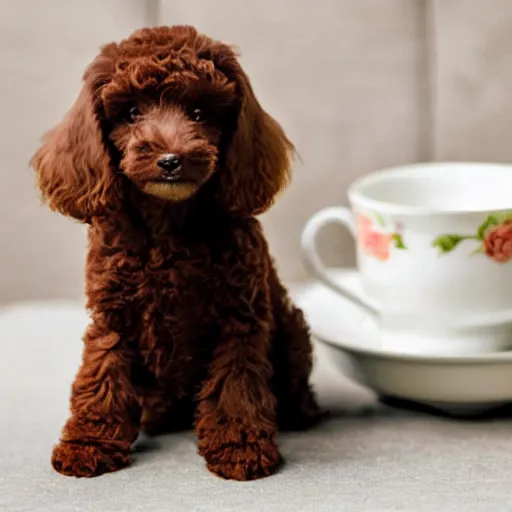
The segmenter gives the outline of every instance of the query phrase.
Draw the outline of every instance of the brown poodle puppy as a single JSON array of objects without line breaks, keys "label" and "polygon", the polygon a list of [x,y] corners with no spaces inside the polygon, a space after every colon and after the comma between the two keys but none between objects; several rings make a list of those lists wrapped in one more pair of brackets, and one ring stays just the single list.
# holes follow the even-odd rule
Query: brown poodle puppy
[{"label": "brown poodle puppy", "polygon": [[32,160],[42,193],[51,208],[88,224],[89,249],[86,268],[86,285],[91,321],[84,338],[83,361],[72,387],[71,414],[52,456],[53,468],[66,475],[93,476],[129,465],[131,446],[141,430],[154,434],[195,426],[201,452],[210,470],[221,477],[244,480],[270,475],[282,461],[274,440],[278,428],[299,429],[312,425],[322,416],[307,382],[312,365],[310,337],[302,312],[292,305],[276,273],[260,223],[253,216],[268,209],[289,178],[292,146],[278,123],[261,108],[231,48],[196,32],[191,26],[144,28],[119,44],[107,44],[85,72],[83,90],[64,120],[47,135]]}]

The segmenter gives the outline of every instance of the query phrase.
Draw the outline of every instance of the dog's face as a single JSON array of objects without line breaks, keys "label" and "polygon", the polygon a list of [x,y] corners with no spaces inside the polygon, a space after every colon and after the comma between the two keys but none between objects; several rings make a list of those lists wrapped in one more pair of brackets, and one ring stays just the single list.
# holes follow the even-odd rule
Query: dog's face
[{"label": "dog's face", "polygon": [[110,135],[111,140],[122,157],[120,161],[120,170],[142,191],[167,200],[178,201],[188,199],[207,181],[216,169],[222,131],[220,122],[212,119],[207,122],[199,108],[188,109],[181,103],[140,101],[128,111],[126,120],[117,121]]},{"label": "dog's face", "polygon": [[[238,100],[235,82],[230,80],[209,61],[198,59],[196,55],[182,50],[162,53],[155,56],[123,60],[102,92],[103,109],[111,127],[108,132],[109,138],[120,155],[119,168],[138,188],[149,194],[172,201],[188,200],[217,170],[221,143],[233,130]],[[137,77],[138,87],[132,87],[133,77]]]},{"label": "dog's face", "polygon": [[250,215],[265,210],[286,182],[289,171],[289,154],[293,148],[280,127],[258,104],[248,80],[229,47],[199,34],[191,27],[160,27],[140,30],[123,42],[106,46],[85,73],[83,91],[62,123],[46,135],[46,141],[33,157],[32,163],[38,174],[40,188],[52,208],[83,221],[113,210],[122,191],[120,180],[124,179],[143,192],[161,199],[177,202],[189,200],[207,181],[213,183],[211,190],[219,204],[232,213]]}]

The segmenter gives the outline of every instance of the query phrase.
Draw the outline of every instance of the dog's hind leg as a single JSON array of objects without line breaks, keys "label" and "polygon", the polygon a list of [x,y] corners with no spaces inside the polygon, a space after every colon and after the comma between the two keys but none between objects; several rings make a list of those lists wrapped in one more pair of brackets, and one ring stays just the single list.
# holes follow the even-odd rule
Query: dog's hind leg
[{"label": "dog's hind leg", "polygon": [[313,363],[310,333],[302,311],[293,304],[289,298],[286,290],[280,282],[276,272],[274,268],[270,277],[274,324],[274,329],[272,343],[272,359],[274,371],[272,386],[275,395],[278,401],[278,423],[280,430],[302,430],[314,425],[327,414],[318,407],[316,399],[309,383],[309,379]]}]

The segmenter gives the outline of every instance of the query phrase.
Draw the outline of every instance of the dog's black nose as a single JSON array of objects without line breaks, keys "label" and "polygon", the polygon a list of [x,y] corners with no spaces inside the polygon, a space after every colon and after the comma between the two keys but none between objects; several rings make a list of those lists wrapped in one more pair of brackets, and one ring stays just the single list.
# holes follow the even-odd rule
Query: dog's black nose
[{"label": "dog's black nose", "polygon": [[176,171],[181,166],[182,160],[180,156],[172,153],[166,153],[157,161],[157,165],[165,171],[169,172]]}]

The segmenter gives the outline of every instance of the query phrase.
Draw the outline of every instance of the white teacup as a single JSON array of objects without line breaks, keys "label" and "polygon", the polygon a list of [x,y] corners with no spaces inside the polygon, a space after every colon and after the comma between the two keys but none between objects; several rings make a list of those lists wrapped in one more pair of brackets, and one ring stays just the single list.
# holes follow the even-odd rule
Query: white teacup
[{"label": "white teacup", "polygon": [[[307,264],[315,276],[335,291],[369,311],[381,324],[384,344],[409,352],[462,353],[502,350],[512,347],[512,166],[495,164],[461,163],[432,163],[399,167],[369,174],[352,184],[347,192],[352,210],[342,207],[327,208],[314,215],[308,222],[302,234],[302,248]],[[353,234],[357,247],[357,266],[362,287],[362,294],[330,277],[317,252],[315,237],[323,226],[332,222],[341,224]]]}]

